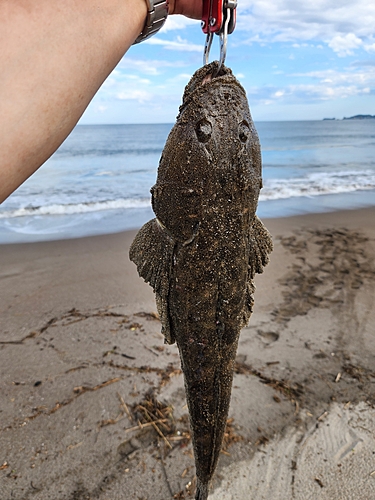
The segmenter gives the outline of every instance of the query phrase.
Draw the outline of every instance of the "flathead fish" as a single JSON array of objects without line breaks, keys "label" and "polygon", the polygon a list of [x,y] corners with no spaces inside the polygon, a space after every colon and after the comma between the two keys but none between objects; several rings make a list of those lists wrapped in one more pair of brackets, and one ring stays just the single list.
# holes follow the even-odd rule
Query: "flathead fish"
[{"label": "flathead fish", "polygon": [[130,258],[137,266],[139,275],[153,287],[162,324],[162,332],[168,345],[176,342],[179,349],[190,418],[196,467],[197,483],[196,499],[205,500],[208,495],[208,488],[219,457],[229,409],[235,361],[240,329],[248,323],[253,308],[254,274],[262,272],[272,248],[272,241],[269,233],[255,214],[262,182],[260,142],[250,113],[245,91],[229,69],[224,67],[217,74],[217,63],[213,62],[198,70],[186,87],[176,123],[170,133],[161,157],[155,186],[151,189],[153,211],[157,216],[141,228],[130,248]]}]

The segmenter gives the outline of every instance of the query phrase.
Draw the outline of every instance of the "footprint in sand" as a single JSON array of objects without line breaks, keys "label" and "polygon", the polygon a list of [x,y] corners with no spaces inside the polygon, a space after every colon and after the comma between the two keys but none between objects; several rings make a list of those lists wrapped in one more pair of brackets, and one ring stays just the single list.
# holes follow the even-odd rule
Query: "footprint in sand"
[{"label": "footprint in sand", "polygon": [[257,330],[259,331],[257,332],[261,340],[264,344],[269,345],[277,341],[279,338],[280,337],[278,333],[270,331],[265,332],[261,330]]}]

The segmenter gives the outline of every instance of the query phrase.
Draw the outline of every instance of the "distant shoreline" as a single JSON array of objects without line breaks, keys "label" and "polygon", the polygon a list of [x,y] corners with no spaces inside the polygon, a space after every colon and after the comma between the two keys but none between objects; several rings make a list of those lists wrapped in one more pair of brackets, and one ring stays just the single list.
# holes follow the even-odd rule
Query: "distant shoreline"
[{"label": "distant shoreline", "polygon": [[[360,115],[356,115],[349,117],[344,117],[343,120],[360,120],[375,119],[375,115],[366,115],[358,114]],[[332,118],[323,118],[323,121],[337,120],[341,120],[340,119]]]}]

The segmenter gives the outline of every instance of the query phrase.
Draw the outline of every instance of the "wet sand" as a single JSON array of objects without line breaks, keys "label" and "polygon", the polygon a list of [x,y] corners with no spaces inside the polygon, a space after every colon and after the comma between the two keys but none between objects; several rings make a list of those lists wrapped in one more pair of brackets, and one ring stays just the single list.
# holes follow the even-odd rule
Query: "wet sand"
[{"label": "wet sand", "polygon": [[[151,288],[138,277],[134,266],[128,259],[128,249],[135,231],[118,234],[54,242],[0,246],[0,500],[76,500],[93,499],[108,500],[193,498],[194,465],[177,347],[164,345]],[[248,327],[241,332],[226,442],[212,487],[211,500],[236,499],[367,500],[375,497],[375,291],[375,208],[265,220],[276,246],[265,272],[256,278],[255,310]]]}]

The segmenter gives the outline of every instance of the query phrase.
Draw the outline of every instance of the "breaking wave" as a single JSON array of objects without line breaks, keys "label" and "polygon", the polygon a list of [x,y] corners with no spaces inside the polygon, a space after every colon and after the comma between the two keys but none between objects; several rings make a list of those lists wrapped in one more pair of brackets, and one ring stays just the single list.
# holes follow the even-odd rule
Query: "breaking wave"
[{"label": "breaking wave", "polygon": [[350,192],[375,189],[375,173],[372,169],[362,171],[344,171],[338,172],[312,173],[300,178],[278,179],[269,179],[265,181],[260,196],[261,201],[284,199],[296,197],[307,196],[311,197],[321,195],[347,193]]},{"label": "breaking wave", "polygon": [[87,202],[72,204],[52,204],[41,206],[28,206],[12,210],[8,210],[0,213],[0,219],[20,217],[33,216],[60,215],[70,215],[109,210],[117,210],[133,208],[148,208],[150,205],[150,198],[134,198],[132,199],[122,199],[92,202]]},{"label": "breaking wave", "polygon": [[[310,173],[302,177],[280,178],[266,179],[260,195],[260,201],[284,199],[306,196],[313,197],[321,195],[346,193],[367,190],[375,190],[375,171],[371,170],[345,171],[338,172]],[[9,207],[0,209],[0,219],[7,219],[25,217],[65,215],[81,214],[114,210],[141,209],[150,207],[150,197],[138,197],[89,202],[85,201],[73,203],[48,202],[36,205],[29,204],[23,207]]]}]

